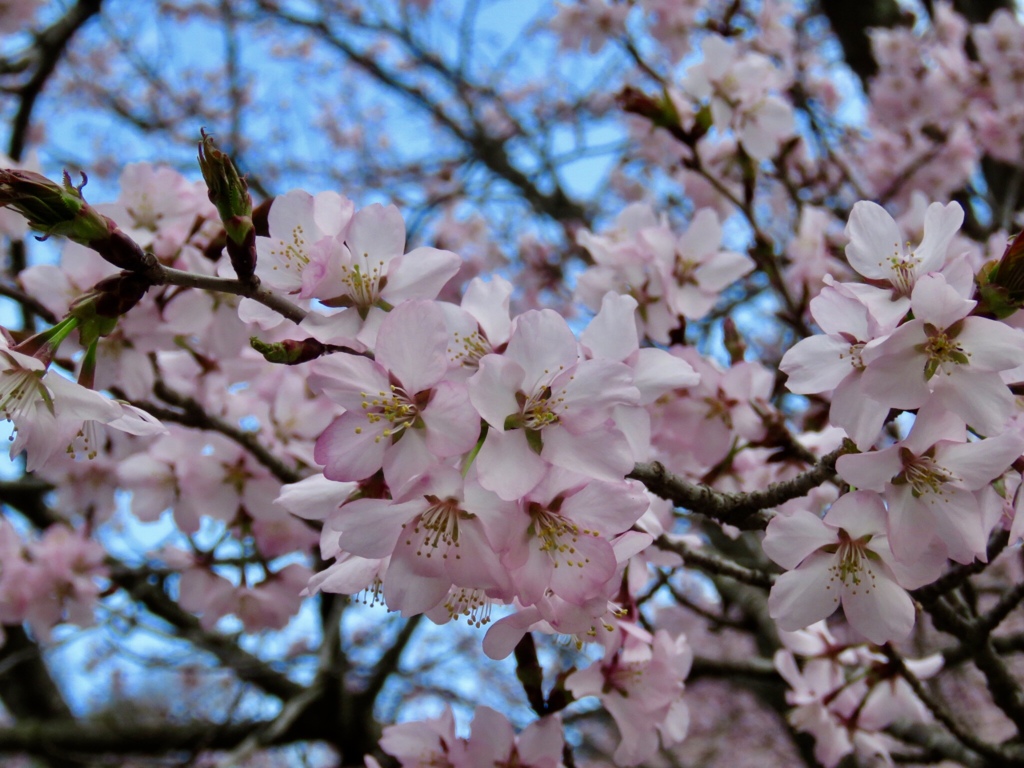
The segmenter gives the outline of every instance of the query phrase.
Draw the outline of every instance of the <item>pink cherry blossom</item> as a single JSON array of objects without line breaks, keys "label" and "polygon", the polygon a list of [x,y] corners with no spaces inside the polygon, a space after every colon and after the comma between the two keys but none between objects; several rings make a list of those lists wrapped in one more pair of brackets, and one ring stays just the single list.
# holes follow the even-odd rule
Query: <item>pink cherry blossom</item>
[{"label": "pink cherry blossom", "polygon": [[638,395],[628,366],[618,362],[581,359],[577,342],[565,320],[550,310],[526,312],[518,318],[506,351],[502,355],[490,354],[481,359],[478,372],[468,381],[470,400],[491,429],[476,459],[481,484],[508,501],[522,497],[541,481],[549,463],[601,479],[621,479],[633,465],[632,451],[623,433],[608,423],[614,406],[636,403]]},{"label": "pink cherry blossom", "polygon": [[414,299],[434,300],[443,287],[458,271],[461,261],[455,253],[429,247],[419,247],[405,254],[405,224],[397,207],[375,204],[355,212],[346,230],[328,238],[322,238],[311,248],[308,275],[305,271],[300,296],[320,298],[328,305],[351,308],[330,316],[311,313],[301,325],[320,340],[326,342],[350,342],[355,340],[372,347],[377,330],[389,308]]},{"label": "pink cherry blossom", "polygon": [[293,190],[275,199],[268,217],[269,237],[257,237],[257,256],[256,275],[270,286],[289,293],[297,293],[303,285],[305,271],[310,262],[312,247],[322,239],[346,235],[355,210],[353,202],[347,198],[334,192],[323,192],[314,196],[301,190]]},{"label": "pink cherry blossom", "polygon": [[811,314],[824,333],[803,339],[787,351],[780,363],[780,370],[787,374],[787,387],[795,393],[808,394],[833,390],[830,417],[832,423],[845,429],[860,448],[866,448],[874,442],[889,411],[879,402],[867,396],[864,389],[865,354],[888,337],[898,321],[896,317],[887,322],[873,314],[870,303],[865,303],[860,294],[849,290],[848,284],[829,283],[810,303]]},{"label": "pink cherry blossom", "polygon": [[965,299],[937,273],[918,279],[910,296],[914,319],[902,325],[871,352],[864,375],[864,392],[885,406],[907,409],[920,408],[928,402],[956,414],[980,433],[989,435],[1001,432],[1014,406],[1014,399],[999,373],[1024,364],[1024,333],[1003,323],[979,317],[968,317],[976,302]]},{"label": "pink cherry blossom", "polygon": [[657,751],[659,734],[663,745],[670,746],[685,738],[689,724],[688,706],[682,700],[683,682],[689,673],[693,654],[684,636],[673,637],[664,630],[659,630],[652,637],[637,633],[625,634],[621,647],[606,655],[603,660],[569,676],[565,684],[576,698],[597,695],[618,726],[621,741],[614,755],[615,762],[620,765],[636,765],[650,758]]},{"label": "pink cherry blossom", "polygon": [[947,250],[963,221],[963,209],[956,203],[942,204],[932,203],[925,214],[924,235],[920,245],[911,250],[896,222],[880,205],[866,201],[855,203],[846,230],[850,241],[845,250],[851,267],[866,278],[888,282],[891,287],[893,301],[899,305],[904,313],[909,307],[909,298],[918,279],[927,273],[940,271],[947,261]]},{"label": "pink cherry blossom", "polygon": [[931,407],[922,408],[908,438],[880,451],[840,456],[836,466],[839,474],[854,486],[883,493],[888,507],[888,534],[893,553],[900,561],[910,563],[922,557],[935,538],[941,542],[950,558],[962,563],[972,562],[976,558],[985,559],[989,531],[975,493],[1002,474],[1024,449],[1024,437],[1011,431],[983,440],[968,442],[962,421],[950,413],[938,413]]},{"label": "pink cherry blossom", "polygon": [[775,517],[768,525],[763,545],[766,554],[788,571],[777,579],[769,596],[769,612],[781,629],[793,631],[830,616],[841,603],[850,625],[871,641],[879,644],[906,638],[915,622],[914,605],[906,590],[897,582],[886,534],[886,510],[879,495],[869,491],[858,491],[839,497],[823,520],[809,512],[799,511],[787,516]]},{"label": "pink cherry blossom", "polygon": [[489,707],[480,706],[475,709],[470,736],[465,746],[464,760],[458,768],[476,768],[484,766],[515,766],[519,768],[561,768],[564,741],[560,720],[557,715],[541,718],[530,723],[520,734],[516,735],[511,725],[505,717]]},{"label": "pink cherry blossom", "polygon": [[330,528],[339,534],[337,541],[340,549],[367,558],[391,558],[384,581],[384,596],[390,608],[407,616],[428,611],[444,600],[453,585],[505,594],[509,592],[509,578],[496,559],[494,549],[489,540],[480,515],[507,516],[513,514],[512,506],[470,481],[464,482],[457,470],[440,467],[418,478],[393,500],[362,498],[344,504],[328,521]]},{"label": "pink cherry blossom", "polygon": [[420,301],[403,304],[388,314],[378,336],[375,360],[348,354],[337,354],[314,362],[310,383],[346,409],[318,438],[314,455],[318,463],[325,465],[325,475],[334,481],[363,480],[383,467],[388,481],[395,489],[439,460],[466,452],[476,443],[480,430],[479,417],[470,405],[465,385],[445,378],[448,371],[448,339],[443,314],[433,302]]}]

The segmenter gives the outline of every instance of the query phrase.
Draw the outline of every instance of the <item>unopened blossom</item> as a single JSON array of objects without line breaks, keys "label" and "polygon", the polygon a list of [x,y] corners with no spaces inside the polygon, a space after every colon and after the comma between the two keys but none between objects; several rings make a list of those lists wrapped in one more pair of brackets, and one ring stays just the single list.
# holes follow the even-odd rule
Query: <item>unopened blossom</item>
[{"label": "unopened blossom", "polygon": [[[915,617],[913,601],[897,580],[886,533],[886,510],[879,495],[869,491],[857,491],[840,497],[832,506],[824,519],[804,510],[773,518],[768,526],[763,544],[765,554],[788,571],[777,578],[769,596],[769,613],[782,630],[792,631],[803,628],[832,614],[841,604],[850,624],[865,637],[878,644],[905,639],[913,626]],[[914,572],[925,584],[930,574],[922,571],[928,564],[919,564]]]}]

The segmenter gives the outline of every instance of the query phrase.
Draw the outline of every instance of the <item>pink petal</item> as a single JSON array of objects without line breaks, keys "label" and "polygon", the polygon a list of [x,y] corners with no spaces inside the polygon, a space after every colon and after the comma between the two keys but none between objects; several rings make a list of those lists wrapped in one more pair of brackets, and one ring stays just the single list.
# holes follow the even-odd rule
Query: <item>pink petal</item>
[{"label": "pink petal", "polygon": [[639,348],[638,325],[636,315],[637,300],[630,296],[609,292],[604,296],[600,310],[580,336],[581,345],[593,356],[614,361],[623,361]]},{"label": "pink petal", "polygon": [[803,339],[785,353],[779,367],[788,377],[786,385],[789,390],[798,394],[809,394],[823,392],[833,389],[854,371],[853,360],[850,343],[838,337],[818,335]]},{"label": "pink petal", "polygon": [[443,313],[433,301],[404,302],[389,312],[379,328],[376,343],[376,361],[392,373],[411,397],[417,393],[429,389],[444,377],[448,367],[447,347],[448,340]]},{"label": "pink petal", "polygon": [[521,409],[516,399],[516,395],[520,390],[524,374],[523,369],[515,362],[502,356],[491,354],[483,357],[480,361],[478,371],[468,380],[467,385],[471,403],[480,415],[490,426],[493,431],[504,432],[506,419],[510,416],[519,413]]},{"label": "pink petal", "polygon": [[864,573],[860,587],[847,586],[843,591],[842,600],[844,612],[852,627],[869,640],[877,644],[906,639],[915,623],[915,611],[913,602],[908,593],[894,581],[888,571],[867,559],[863,563]]},{"label": "pink petal", "polygon": [[854,205],[846,229],[846,233],[850,241],[845,250],[850,266],[864,277],[888,281],[891,276],[890,259],[895,256],[902,259],[904,237],[894,219],[880,206],[870,201],[860,201]]},{"label": "pink petal", "polygon": [[356,262],[377,268],[388,263],[391,259],[404,254],[405,238],[405,227],[401,214],[395,206],[391,205],[385,207],[379,204],[373,204],[354,213],[346,239],[346,242]]},{"label": "pink petal", "polygon": [[902,471],[903,465],[898,448],[894,446],[883,450],[859,454],[847,454],[839,457],[836,463],[836,470],[844,480],[856,488],[873,490],[880,492],[884,490],[886,484]]},{"label": "pink petal", "polygon": [[314,450],[314,459],[325,468],[323,474],[331,480],[352,481],[365,479],[381,468],[386,450],[391,440],[383,438],[384,429],[390,424],[385,420],[370,422],[362,411],[348,411],[331,423],[316,442]]},{"label": "pink petal", "polygon": [[576,436],[562,427],[542,430],[543,442],[542,457],[552,464],[601,480],[622,480],[634,464],[633,453],[624,435],[617,429],[602,428]]},{"label": "pink petal", "polygon": [[381,293],[382,298],[394,305],[413,299],[435,299],[443,287],[458,271],[462,263],[461,257],[450,251],[427,247],[420,247],[391,261],[388,266],[387,282]]},{"label": "pink petal", "polygon": [[481,419],[471,405],[466,386],[455,382],[443,381],[435,387],[431,400],[422,413],[422,418],[426,428],[427,445],[433,454],[442,458],[468,452],[478,440],[481,429]]},{"label": "pink petal", "polygon": [[830,585],[832,577],[830,570],[835,561],[835,555],[819,552],[809,557],[798,569],[789,571],[778,577],[770,592],[768,601],[769,613],[781,630],[792,631],[804,628],[831,615],[840,603],[840,592],[834,584]]},{"label": "pink petal", "polygon": [[577,363],[579,359],[577,343],[565,320],[552,310],[531,310],[516,318],[515,327],[504,356],[520,364],[525,373],[521,389],[528,394],[536,393],[562,371]]},{"label": "pink petal", "polygon": [[775,516],[768,524],[762,546],[766,554],[774,561],[787,570],[792,570],[817,550],[836,543],[837,537],[835,530],[827,526],[814,514],[804,511],[798,511],[792,514]]},{"label": "pink petal", "polygon": [[489,433],[475,461],[481,486],[495,493],[504,500],[516,500],[530,492],[542,479],[547,470],[548,464],[529,447],[524,432],[518,429],[503,433],[495,432]]}]

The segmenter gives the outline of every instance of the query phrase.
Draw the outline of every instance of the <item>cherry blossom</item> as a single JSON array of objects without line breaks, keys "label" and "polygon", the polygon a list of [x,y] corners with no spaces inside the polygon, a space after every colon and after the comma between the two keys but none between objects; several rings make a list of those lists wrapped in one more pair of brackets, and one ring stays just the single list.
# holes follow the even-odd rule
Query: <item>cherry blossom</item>
[{"label": "cherry blossom", "polygon": [[[770,593],[769,610],[781,629],[792,631],[803,628],[832,614],[841,603],[850,625],[871,641],[879,644],[906,638],[915,623],[914,603],[897,579],[886,533],[886,510],[879,496],[869,491],[857,491],[840,497],[822,520],[810,512],[799,512],[774,518],[768,526],[764,542],[765,553],[788,571],[778,578]],[[912,573],[926,583],[936,574],[929,563],[917,563]]]},{"label": "cherry blossom", "polygon": [[603,660],[571,675],[565,683],[576,698],[592,695],[598,696],[615,721],[621,740],[613,758],[620,765],[637,765],[652,756],[657,749],[659,734],[663,745],[668,746],[685,738],[689,722],[688,708],[681,698],[683,684],[692,664],[692,652],[684,636],[673,637],[661,629],[652,637],[640,630],[624,634],[621,647],[606,655]]},{"label": "cherry blossom", "polygon": [[977,431],[989,435],[1001,432],[1014,406],[1014,399],[1002,380],[1000,373],[1024,364],[1024,334],[1002,323],[968,315],[977,302],[965,299],[938,273],[918,279],[911,296],[914,319],[902,325],[873,350],[864,373],[864,392],[885,406],[909,409],[920,408],[929,402],[956,414]]},{"label": "cherry blossom", "polygon": [[977,558],[985,559],[989,528],[986,524],[975,493],[1002,474],[1024,449],[1024,436],[1010,431],[988,439],[968,443],[963,423],[952,413],[937,413],[932,407],[922,408],[907,439],[880,451],[840,456],[836,470],[853,486],[883,493],[887,506],[887,531],[894,555],[902,562],[912,562],[922,556],[934,539],[941,541],[949,557],[961,563],[968,563]]},{"label": "cherry blossom", "polygon": [[470,406],[465,384],[445,379],[449,366],[447,353],[448,337],[442,312],[432,302],[409,302],[390,312],[381,327],[377,342],[375,360],[343,353],[316,361],[310,383],[346,409],[318,438],[314,455],[318,463],[325,465],[325,475],[334,481],[363,480],[382,468],[394,488],[424,471],[438,459],[458,455],[472,448],[480,432],[479,418]]},{"label": "cherry blossom", "polygon": [[850,241],[845,250],[851,267],[866,278],[887,282],[891,287],[893,302],[904,314],[910,306],[909,298],[918,279],[927,273],[940,271],[947,261],[947,249],[963,221],[963,210],[956,202],[944,206],[938,203],[931,204],[925,214],[923,239],[917,247],[910,250],[898,225],[883,207],[868,201],[855,203],[845,230]]},{"label": "cherry blossom", "polygon": [[629,367],[619,362],[581,359],[576,339],[563,319],[550,310],[527,312],[519,317],[504,354],[482,357],[478,371],[468,382],[470,401],[491,428],[476,459],[481,484],[508,501],[522,497],[542,480],[548,463],[601,479],[620,479],[632,466],[632,453],[624,434],[607,423],[613,406],[638,402]]}]

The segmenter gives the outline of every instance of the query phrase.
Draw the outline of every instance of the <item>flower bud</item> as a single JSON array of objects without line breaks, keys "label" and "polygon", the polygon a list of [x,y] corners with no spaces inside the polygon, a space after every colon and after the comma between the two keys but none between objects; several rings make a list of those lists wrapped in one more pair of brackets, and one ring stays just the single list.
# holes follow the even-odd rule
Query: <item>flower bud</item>
[{"label": "flower bud", "polygon": [[290,339],[275,343],[265,342],[254,336],[250,338],[250,344],[256,351],[263,355],[267,362],[291,365],[297,365],[320,357],[325,351],[325,345],[313,338],[308,338],[304,340],[294,340]]},{"label": "flower bud", "polygon": [[10,208],[26,218],[31,228],[44,233],[44,238],[53,235],[64,236],[83,244],[106,237],[111,229],[108,220],[85,202],[81,190],[88,178],[82,173],[83,183],[78,187],[73,186],[67,171],[63,175],[63,184],[58,184],[35,172],[16,169],[0,169],[0,206]]},{"label": "flower bud", "polygon": [[148,268],[151,262],[138,244],[125,234],[112,219],[99,213],[84,200],[81,190],[87,182],[87,177],[82,173],[82,184],[76,187],[71,184],[70,176],[65,170],[61,186],[37,173],[16,169],[0,169],[0,206],[15,210],[26,218],[30,227],[43,233],[42,240],[52,235],[62,236],[93,249],[109,262],[122,269],[142,271]]},{"label": "flower bud", "polygon": [[994,272],[990,279],[991,283],[1004,288],[1012,299],[1019,299],[1024,298],[1024,232],[1021,232],[1009,243]]},{"label": "flower bud", "polygon": [[199,149],[199,164],[208,189],[209,199],[216,207],[224,225],[227,238],[226,248],[233,267],[240,280],[249,281],[253,279],[256,261],[255,232],[252,217],[253,206],[246,182],[239,174],[231,158],[215,146],[213,138],[203,131]]},{"label": "flower bud", "polygon": [[152,284],[143,276],[130,271],[124,271],[119,274],[111,276],[100,281],[87,293],[78,298],[70,307],[69,314],[85,321],[90,321],[96,318],[115,319],[125,314],[141,300]]}]

